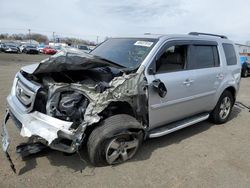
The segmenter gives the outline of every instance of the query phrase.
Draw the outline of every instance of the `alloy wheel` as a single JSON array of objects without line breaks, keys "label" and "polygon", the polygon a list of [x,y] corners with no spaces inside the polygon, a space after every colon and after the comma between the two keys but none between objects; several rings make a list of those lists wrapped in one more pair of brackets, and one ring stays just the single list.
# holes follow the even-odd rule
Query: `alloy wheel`
[{"label": "alloy wheel", "polygon": [[229,97],[225,97],[222,101],[220,106],[220,110],[219,114],[220,118],[224,120],[225,119],[227,118],[230,112],[231,108],[231,101]]},{"label": "alloy wheel", "polygon": [[106,159],[107,163],[111,165],[121,163],[126,161],[132,158],[136,152],[139,146],[139,141],[135,135],[121,135],[111,140],[106,150]]}]

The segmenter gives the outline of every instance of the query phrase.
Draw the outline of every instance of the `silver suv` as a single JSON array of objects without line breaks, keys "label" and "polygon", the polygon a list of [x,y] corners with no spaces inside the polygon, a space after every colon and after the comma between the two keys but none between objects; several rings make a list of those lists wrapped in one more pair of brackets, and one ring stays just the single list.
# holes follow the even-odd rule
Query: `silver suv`
[{"label": "silver suv", "polygon": [[[131,38],[111,38],[99,45],[89,54],[72,50],[63,51],[39,63],[24,67],[16,74],[11,92],[7,99],[7,111],[3,126],[3,151],[8,155],[9,138],[7,128],[7,123],[9,115],[20,130],[21,136],[28,137],[34,142],[50,148],[68,153],[73,153],[79,150],[80,146],[87,147],[90,160],[96,166],[117,164],[132,158],[135,154],[144,139],[159,137],[208,119],[217,124],[225,123],[228,119],[236,98],[240,83],[241,71],[241,65],[233,43],[224,36],[201,33],[190,33],[186,35],[153,35],[149,34]],[[25,153],[38,151],[40,145],[33,145],[32,149],[26,148]]]}]

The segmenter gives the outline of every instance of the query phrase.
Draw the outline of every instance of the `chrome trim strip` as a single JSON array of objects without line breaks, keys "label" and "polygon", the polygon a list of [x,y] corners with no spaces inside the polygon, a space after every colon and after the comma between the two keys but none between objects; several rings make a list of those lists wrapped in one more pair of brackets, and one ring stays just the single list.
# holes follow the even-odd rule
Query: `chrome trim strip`
[{"label": "chrome trim strip", "polygon": [[16,76],[16,80],[13,84],[14,90],[16,92],[13,92],[10,94],[14,96],[12,97],[17,99],[19,107],[21,103],[23,111],[30,112],[33,108],[35,101],[35,100],[37,93],[41,86],[34,83],[28,80],[19,72],[18,72]]},{"label": "chrome trim strip", "polygon": [[17,74],[17,78],[25,85],[31,90],[34,92],[37,92],[40,87],[40,85],[38,85],[28,80],[19,72]]}]

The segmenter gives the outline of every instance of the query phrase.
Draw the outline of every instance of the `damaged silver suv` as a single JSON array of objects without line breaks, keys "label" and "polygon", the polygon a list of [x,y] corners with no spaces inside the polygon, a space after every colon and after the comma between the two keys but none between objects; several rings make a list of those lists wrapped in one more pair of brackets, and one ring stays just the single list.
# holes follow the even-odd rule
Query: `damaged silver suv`
[{"label": "damaged silver suv", "polygon": [[117,164],[132,159],[144,139],[159,137],[208,119],[219,124],[227,121],[235,101],[240,82],[241,67],[236,54],[234,44],[224,36],[201,33],[191,33],[187,35],[153,35],[149,34],[132,38],[111,38],[99,45],[89,54],[70,50],[61,52],[39,63],[24,67],[16,74],[11,92],[7,99],[7,111],[3,125],[3,150],[9,156],[7,151],[10,141],[7,129],[7,121],[10,116],[20,131],[21,136],[32,138],[38,142],[53,149],[68,153],[75,153],[85,142],[90,160],[96,166]]}]

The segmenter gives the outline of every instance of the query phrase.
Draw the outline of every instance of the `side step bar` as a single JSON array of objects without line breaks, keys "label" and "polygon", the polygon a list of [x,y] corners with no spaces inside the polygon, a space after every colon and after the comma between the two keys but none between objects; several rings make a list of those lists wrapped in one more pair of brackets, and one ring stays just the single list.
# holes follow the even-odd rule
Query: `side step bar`
[{"label": "side step bar", "polygon": [[209,118],[209,114],[205,113],[207,114],[203,114],[186,119],[176,122],[166,125],[166,126],[154,129],[153,130],[149,132],[149,138],[154,138],[166,135],[176,131],[192,125],[205,120]]}]

